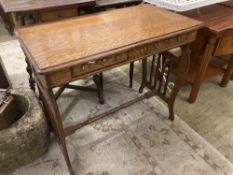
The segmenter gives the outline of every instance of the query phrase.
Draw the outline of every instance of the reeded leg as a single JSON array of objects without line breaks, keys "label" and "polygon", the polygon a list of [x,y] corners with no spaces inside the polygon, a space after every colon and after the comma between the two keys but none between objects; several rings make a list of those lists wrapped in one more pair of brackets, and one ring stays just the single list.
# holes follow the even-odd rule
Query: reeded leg
[{"label": "reeded leg", "polygon": [[104,102],[103,87],[103,73],[98,74],[100,75],[95,75],[93,76],[93,80],[95,83],[97,88],[97,92],[100,104],[104,104],[105,100]]},{"label": "reeded leg", "polygon": [[220,86],[225,87],[226,87],[228,83],[233,76],[233,54],[228,64],[227,70],[226,71],[221,82]]},{"label": "reeded leg", "polygon": [[44,108],[45,108],[47,114],[51,123],[56,136],[57,136],[59,144],[66,162],[70,175],[72,175],[74,174],[71,163],[69,157],[67,148],[66,143],[64,131],[60,114],[52,89],[43,89],[38,86],[39,91],[41,99],[42,99]]},{"label": "reeded leg", "polygon": [[34,83],[32,72],[31,67],[27,59],[28,58],[25,59],[27,64],[27,68],[26,69],[29,75],[29,85],[31,89],[35,92],[35,81]]},{"label": "reeded leg", "polygon": [[129,87],[132,88],[133,86],[133,81],[134,67],[134,62],[131,62],[130,64],[129,77],[129,83],[130,81]]}]

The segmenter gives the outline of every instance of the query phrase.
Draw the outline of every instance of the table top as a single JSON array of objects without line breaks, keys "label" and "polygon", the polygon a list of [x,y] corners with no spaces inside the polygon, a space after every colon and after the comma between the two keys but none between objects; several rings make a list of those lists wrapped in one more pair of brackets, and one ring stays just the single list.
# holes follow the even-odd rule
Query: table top
[{"label": "table top", "polygon": [[16,12],[24,12],[40,10],[55,8],[61,7],[70,6],[74,5],[79,6],[95,5],[95,0],[0,0],[0,4],[2,7],[5,13]]},{"label": "table top", "polygon": [[227,7],[220,5],[213,5],[211,6],[205,7],[197,9],[182,13],[183,14],[187,16],[204,22],[207,27],[213,32],[215,33],[219,33],[228,29],[232,29],[233,27],[233,8]]},{"label": "table top", "polygon": [[75,64],[79,64],[89,59],[97,59],[112,54],[117,53],[121,50],[134,48],[136,46],[144,43],[157,41],[183,33],[197,30],[203,26],[202,22],[188,18],[172,12],[149,5],[141,5],[137,6],[114,10],[104,12],[86,16],[45,24],[17,29],[16,35],[17,35],[24,49],[30,54],[30,58],[34,63],[38,73],[47,73],[55,68],[61,68],[68,67]]}]

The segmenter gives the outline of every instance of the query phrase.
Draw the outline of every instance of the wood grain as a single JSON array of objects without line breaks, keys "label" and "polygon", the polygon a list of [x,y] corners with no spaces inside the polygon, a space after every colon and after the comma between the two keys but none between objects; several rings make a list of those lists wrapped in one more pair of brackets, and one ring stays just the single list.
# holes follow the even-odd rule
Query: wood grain
[{"label": "wood grain", "polygon": [[119,50],[129,49],[141,44],[161,40],[169,36],[176,35],[197,29],[203,26],[201,22],[164,10],[155,7],[150,5],[142,5],[138,6],[115,10],[79,18],[75,18],[58,22],[23,28],[17,30],[17,35],[26,50],[28,50],[31,58],[33,58],[35,64],[38,72],[44,72],[52,71],[53,67],[60,68],[69,67],[70,65],[79,64],[86,61],[100,58],[119,52]]},{"label": "wood grain", "polygon": [[211,5],[213,6],[209,6],[193,10],[186,12],[182,13],[186,16],[205,22],[206,27],[210,30],[215,33],[219,33],[225,30],[233,28],[233,9],[231,8],[220,5]]}]

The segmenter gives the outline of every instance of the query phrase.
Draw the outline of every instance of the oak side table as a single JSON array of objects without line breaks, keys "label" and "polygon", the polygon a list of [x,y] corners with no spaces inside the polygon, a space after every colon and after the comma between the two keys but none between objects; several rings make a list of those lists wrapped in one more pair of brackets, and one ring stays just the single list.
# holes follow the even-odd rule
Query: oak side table
[{"label": "oak side table", "polygon": [[[197,30],[203,27],[203,23],[150,5],[141,5],[132,7],[114,10],[86,16],[45,24],[17,29],[16,34],[20,41],[22,49],[25,53],[30,75],[34,77],[45,111],[52,125],[54,132],[57,137],[70,174],[74,174],[67,150],[65,137],[71,135],[79,128],[115,112],[143,99],[157,95],[168,104],[170,120],[174,120],[174,104],[178,91],[183,84],[189,68],[189,63],[188,44],[194,41],[196,37]],[[158,59],[158,63],[154,65],[149,76],[150,80],[144,75],[142,80],[150,91],[138,97],[99,115],[93,117],[82,123],[75,124],[66,128],[63,128],[60,112],[53,92],[53,88],[58,87],[73,81],[121,66],[140,59],[145,60],[148,56],[152,56],[178,46],[182,48],[182,56],[177,59],[169,58]],[[175,85],[171,92],[167,93],[167,87],[174,61],[178,64]],[[162,79],[166,74],[166,80]]]}]

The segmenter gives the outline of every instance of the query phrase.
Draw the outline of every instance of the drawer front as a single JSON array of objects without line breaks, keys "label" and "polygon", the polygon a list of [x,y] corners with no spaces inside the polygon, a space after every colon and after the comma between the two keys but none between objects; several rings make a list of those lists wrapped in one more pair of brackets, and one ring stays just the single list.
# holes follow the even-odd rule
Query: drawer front
[{"label": "drawer front", "polygon": [[225,37],[220,38],[218,45],[215,51],[215,55],[214,53],[215,56],[220,56],[229,55],[233,53],[233,36],[229,35],[227,36],[223,36]]},{"label": "drawer front", "polygon": [[49,88],[50,87],[55,87],[63,85],[63,84],[71,82],[74,79],[78,79],[80,76],[87,75],[90,73],[94,74],[94,72],[99,70],[102,69],[109,69],[107,68],[123,62],[127,61],[128,57],[127,58],[127,53],[122,53],[116,55],[100,59],[94,61],[90,61],[64,70],[60,70],[56,72],[54,72],[46,76],[46,80],[41,77],[40,76],[40,81],[43,81],[43,83],[47,82]]},{"label": "drawer front", "polygon": [[58,10],[54,11],[44,12],[39,14],[40,20],[43,22],[48,22],[61,19],[63,18],[67,18],[76,16],[78,15],[77,10],[76,8],[71,8],[73,9]]},{"label": "drawer front", "polygon": [[78,65],[73,68],[72,69],[72,77],[76,77],[96,71],[100,69],[106,68],[122,62],[127,61],[127,53],[121,53],[116,55],[104,58],[93,61],[91,61]]},{"label": "drawer front", "polygon": [[190,33],[179,35],[175,37],[169,39],[151,43],[149,44],[144,45],[129,51],[129,59],[131,60],[135,60],[143,58],[151,55],[165,51],[170,49],[173,48],[189,43],[195,40],[196,36],[196,32],[190,32]]},{"label": "drawer front", "polygon": [[43,77],[39,77],[39,81],[44,84],[46,84],[47,81],[48,87],[54,87],[62,85],[65,83],[67,83],[71,81],[72,80],[71,73],[70,69],[64,69],[66,70],[61,70],[56,72],[50,73],[52,74],[47,75],[47,79],[46,79]]}]

